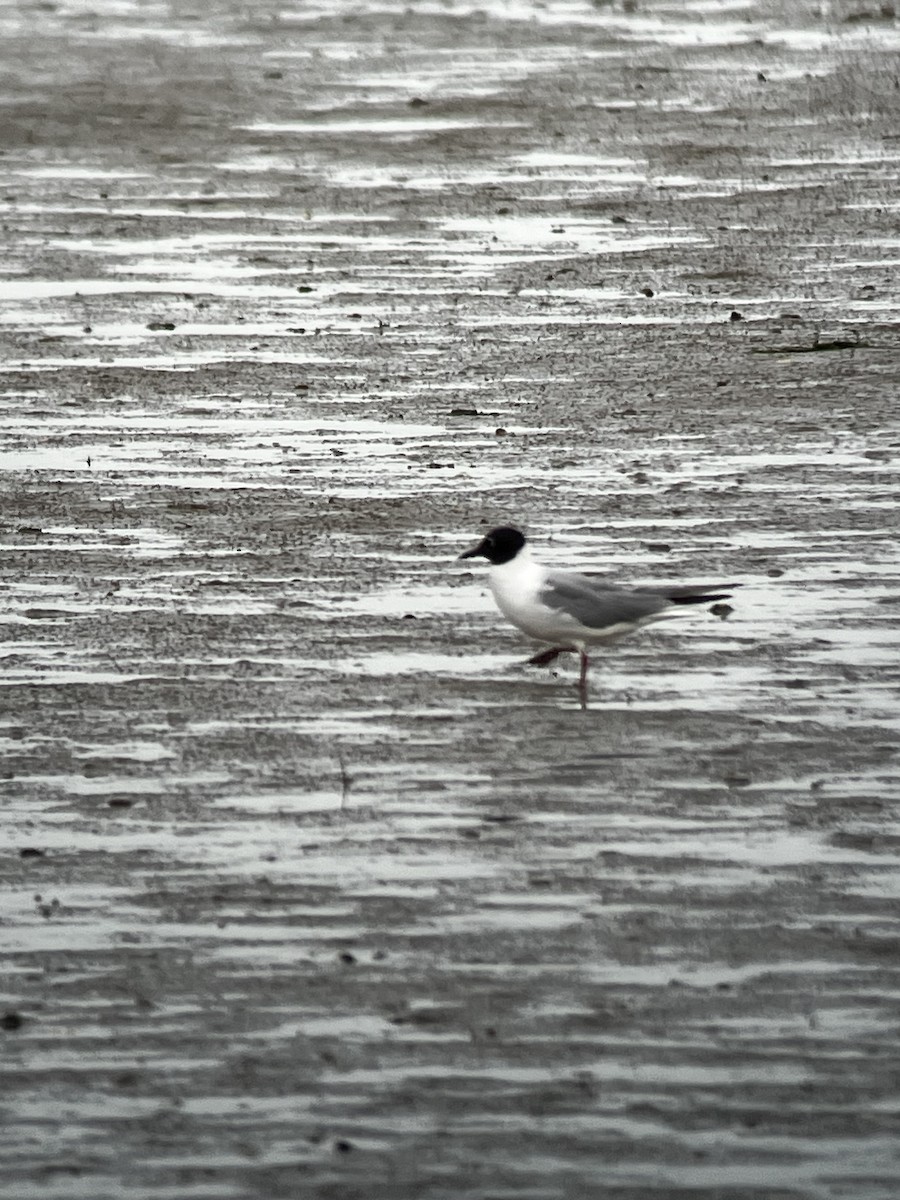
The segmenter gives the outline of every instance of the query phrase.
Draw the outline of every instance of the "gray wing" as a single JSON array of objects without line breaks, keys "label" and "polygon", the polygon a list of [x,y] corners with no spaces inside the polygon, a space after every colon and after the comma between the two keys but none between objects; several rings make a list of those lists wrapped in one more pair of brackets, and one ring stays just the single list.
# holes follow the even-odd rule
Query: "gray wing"
[{"label": "gray wing", "polygon": [[671,602],[668,597],[657,593],[619,588],[574,573],[550,572],[539,594],[539,600],[552,609],[566,613],[586,627],[599,630],[621,623],[634,623],[669,607]]}]

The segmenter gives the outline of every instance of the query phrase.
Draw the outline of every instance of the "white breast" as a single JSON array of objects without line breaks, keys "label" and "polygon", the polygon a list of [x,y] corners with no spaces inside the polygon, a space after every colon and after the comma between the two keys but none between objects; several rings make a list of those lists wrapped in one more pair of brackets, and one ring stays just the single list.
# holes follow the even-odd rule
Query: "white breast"
[{"label": "white breast", "polygon": [[508,620],[532,638],[542,641],[554,642],[572,635],[572,625],[578,626],[577,622],[567,621],[562,614],[554,613],[539,602],[539,594],[545,579],[545,569],[531,558],[530,551],[526,546],[511,562],[492,566],[489,573],[489,584],[498,607]]}]

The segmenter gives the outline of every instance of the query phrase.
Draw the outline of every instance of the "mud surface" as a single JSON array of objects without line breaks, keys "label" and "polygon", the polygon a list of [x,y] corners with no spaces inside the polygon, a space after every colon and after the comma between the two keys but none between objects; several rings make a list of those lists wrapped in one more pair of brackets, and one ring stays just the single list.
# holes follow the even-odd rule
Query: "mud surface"
[{"label": "mud surface", "polygon": [[[6,251],[0,295],[0,654],[2,1193],[4,1199],[566,1200],[570,1197],[889,1200],[900,1188],[897,560],[900,207],[900,32],[887,6],[788,4],[391,3],[6,3],[0,6],[0,219]],[[575,663],[543,671],[521,665],[531,648],[493,612],[481,571],[452,561],[480,530],[503,519],[526,524],[546,559],[631,579],[744,580],[727,621],[705,614],[615,648],[594,674],[591,710],[578,712]]]}]

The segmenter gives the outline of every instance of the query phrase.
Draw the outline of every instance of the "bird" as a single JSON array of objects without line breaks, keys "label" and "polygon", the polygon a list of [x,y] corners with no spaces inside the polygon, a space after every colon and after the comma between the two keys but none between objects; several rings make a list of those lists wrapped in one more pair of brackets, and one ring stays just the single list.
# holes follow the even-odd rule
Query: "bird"
[{"label": "bird", "polygon": [[603,578],[548,568],[535,559],[525,536],[516,526],[500,526],[490,530],[478,543],[459,555],[458,560],[482,557],[490,562],[489,584],[498,608],[508,620],[530,638],[550,645],[527,660],[530,665],[548,665],[564,652],[580,653],[579,695],[581,710],[587,709],[588,689],[589,648],[618,640],[646,625],[677,614],[686,606],[727,600],[740,583],[713,585],[657,585],[630,587],[611,584]]}]

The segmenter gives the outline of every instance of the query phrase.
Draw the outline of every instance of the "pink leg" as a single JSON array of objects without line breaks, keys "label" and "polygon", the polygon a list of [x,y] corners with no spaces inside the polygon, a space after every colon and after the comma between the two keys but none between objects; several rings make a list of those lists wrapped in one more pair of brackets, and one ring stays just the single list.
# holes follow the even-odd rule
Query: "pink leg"
[{"label": "pink leg", "polygon": [[527,660],[527,665],[545,666],[554,661],[561,653],[568,652],[574,652],[575,647],[567,646],[562,646],[539,652]]},{"label": "pink leg", "polygon": [[588,696],[587,683],[587,677],[589,662],[588,656],[583,650],[580,652],[581,664],[579,687],[579,692],[581,708],[583,711],[587,709],[587,700]]}]

